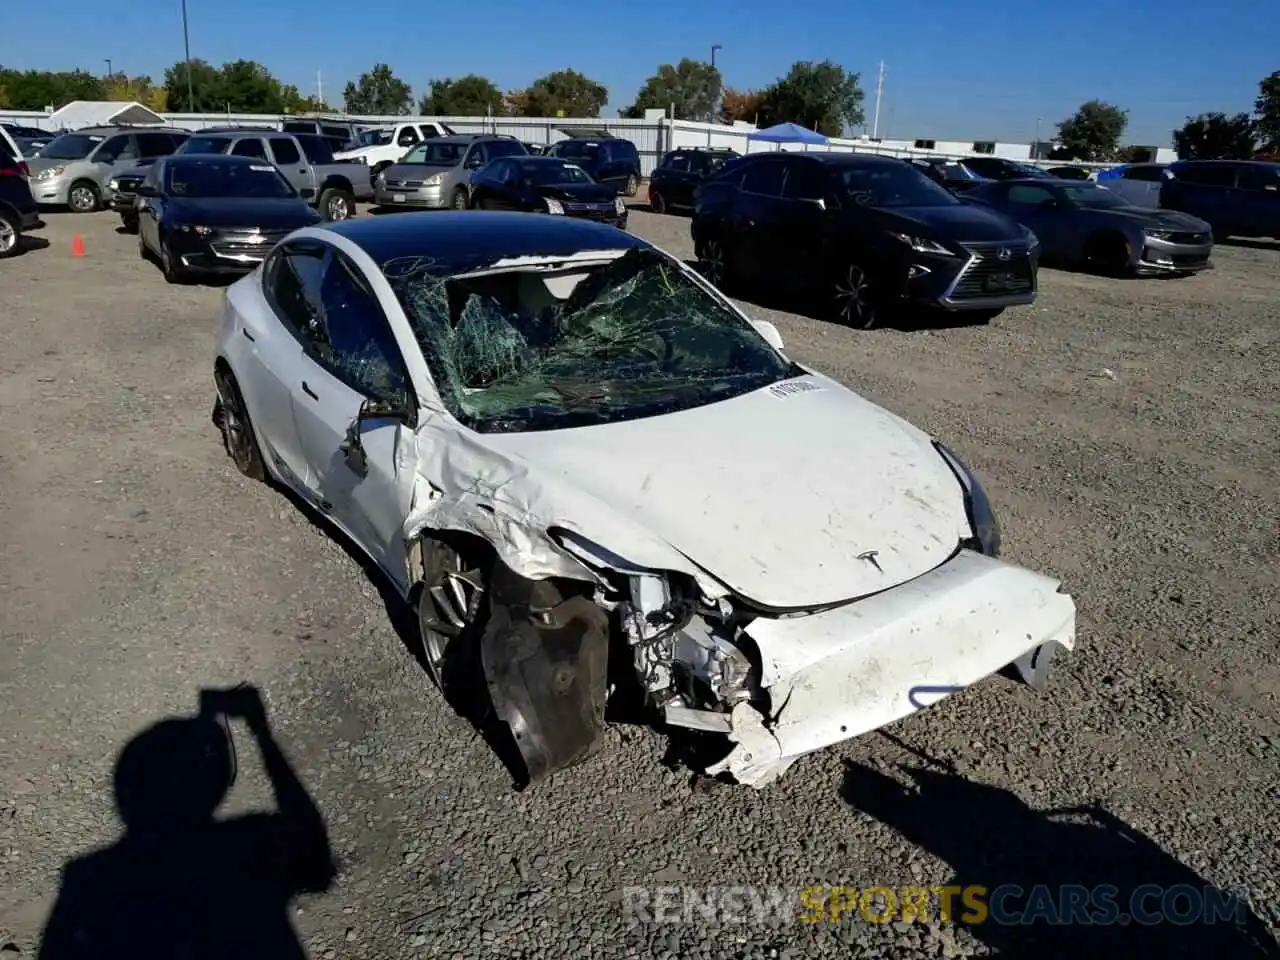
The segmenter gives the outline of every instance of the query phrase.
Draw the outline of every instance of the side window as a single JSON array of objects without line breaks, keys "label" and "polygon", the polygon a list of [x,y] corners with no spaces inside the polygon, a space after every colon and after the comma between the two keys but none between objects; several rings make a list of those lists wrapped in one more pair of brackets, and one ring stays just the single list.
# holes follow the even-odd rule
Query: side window
[{"label": "side window", "polygon": [[756,163],[748,167],[741,185],[742,191],[776,197],[781,196],[785,172],[785,164],[778,161],[765,161]]},{"label": "side window", "polygon": [[669,162],[665,166],[674,171],[679,172],[688,172],[691,168],[691,163],[689,154],[677,153],[670,156]]},{"label": "side window", "polygon": [[94,162],[101,163],[112,163],[137,157],[137,152],[132,143],[132,137],[128,135],[117,135],[106,140],[98,149],[93,158]]},{"label": "side window", "polygon": [[824,199],[828,192],[828,184],[821,171],[811,162],[800,161],[788,165],[783,194],[786,198],[798,200],[809,200]]},{"label": "side window", "polygon": [[334,162],[333,154],[329,145],[323,138],[312,135],[300,135],[294,138],[301,145],[303,153],[308,161],[314,165],[326,165]]},{"label": "side window", "polygon": [[231,151],[231,155],[263,159],[267,159],[263,141],[259,138],[254,137],[238,140]]},{"label": "side window", "polygon": [[301,156],[293,139],[285,137],[274,137],[269,140],[270,149],[276,165],[289,165],[301,163]]},{"label": "side window", "polygon": [[432,124],[421,124],[420,127],[421,133],[424,139],[431,139],[442,135],[437,127]]},{"label": "side window", "polygon": [[1055,195],[1049,190],[1043,187],[1024,184],[1016,184],[1009,187],[1006,195],[1009,202],[1018,206],[1038,207],[1046,201],[1055,200]]},{"label": "side window", "polygon": [[1261,166],[1263,167],[1243,167],[1239,169],[1238,185],[1241,190],[1275,192],[1280,189],[1280,168]]},{"label": "side window", "polygon": [[295,244],[282,247],[272,255],[271,262],[266,268],[268,276],[266,285],[270,301],[275,311],[290,332],[306,346],[314,349],[314,343],[324,341],[321,300],[319,294],[325,261],[326,248],[319,244]]},{"label": "side window", "polygon": [[1161,168],[1157,167],[1131,167],[1123,171],[1122,177],[1125,179],[1148,182],[1160,182],[1163,178],[1163,172]]},{"label": "side window", "polygon": [[185,144],[188,138],[188,135],[184,133],[175,133],[168,135],[171,141],[171,152],[177,151],[179,149]]},{"label": "side window", "polygon": [[484,166],[487,156],[487,152],[483,144],[476,144],[471,147],[464,161],[464,167],[477,169]]},{"label": "side window", "polygon": [[319,289],[328,341],[316,349],[319,359],[341,379],[371,398],[403,403],[409,397],[409,384],[405,367],[397,342],[379,302],[361,272],[340,252],[332,251]]},{"label": "side window", "polygon": [[418,143],[420,139],[418,132],[412,125],[406,125],[399,130],[396,141],[397,145],[403,147],[409,147]]},{"label": "side window", "polygon": [[1208,186],[1231,187],[1235,185],[1235,170],[1228,166],[1213,164],[1191,165],[1176,170],[1175,175],[1176,179],[1189,183]]},{"label": "side window", "polygon": [[136,135],[140,154],[143,158],[150,158],[164,156],[172,152],[174,148],[174,144],[170,135],[158,133],[145,133]]},{"label": "side window", "polygon": [[350,138],[350,132],[343,127],[322,125],[320,129],[321,136],[342,140],[346,140]]},{"label": "side window", "polygon": [[162,168],[162,164],[153,164],[144,178],[143,184],[154,189],[158,189],[160,181],[160,172]]}]

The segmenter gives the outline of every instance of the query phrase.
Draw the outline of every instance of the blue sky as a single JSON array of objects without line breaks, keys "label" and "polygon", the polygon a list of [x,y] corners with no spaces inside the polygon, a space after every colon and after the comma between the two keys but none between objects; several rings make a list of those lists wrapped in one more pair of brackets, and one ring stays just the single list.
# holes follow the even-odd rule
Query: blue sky
[{"label": "blue sky", "polygon": [[[615,115],[659,63],[708,57],[711,43],[723,44],[716,58],[728,85],[740,88],[766,85],[800,59],[831,59],[862,75],[869,132],[878,62],[887,63],[879,134],[908,138],[1030,140],[1039,126],[1045,136],[1084,99],[1096,97],[1130,109],[1129,143],[1165,144],[1186,115],[1208,110],[1251,110],[1259,79],[1280,67],[1280,15],[1264,13],[1273,0],[1129,0],[1123,3],[1088,0],[1020,5],[909,0],[857,4],[836,0],[783,4],[761,0],[657,0],[621,5],[563,0],[489,0],[481,3],[363,4],[342,0],[272,3],[261,0],[188,0],[192,55],[215,63],[238,58],[261,61],[279,78],[313,92],[318,69],[331,103],[339,103],[342,84],[383,60],[420,95],[430,78],[480,72],[508,90],[561,66],[578,69],[610,88],[608,115]],[[161,77],[165,67],[182,58],[181,0],[145,0],[105,5],[99,0],[62,0],[56,21],[78,28],[50,31],[47,7],[29,3],[7,3],[0,38],[0,65],[23,68],[104,70],[107,56],[117,71]]]}]

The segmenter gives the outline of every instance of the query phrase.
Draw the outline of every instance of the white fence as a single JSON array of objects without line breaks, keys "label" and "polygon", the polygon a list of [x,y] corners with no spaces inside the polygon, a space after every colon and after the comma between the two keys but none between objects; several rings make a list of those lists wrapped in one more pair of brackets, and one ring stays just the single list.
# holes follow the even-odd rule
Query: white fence
[{"label": "white fence", "polygon": [[[748,123],[731,126],[683,120],[596,118],[443,117],[431,117],[449,125],[459,133],[493,133],[509,135],[532,144],[550,144],[566,138],[566,130],[602,130],[635,143],[640,156],[643,175],[647,176],[667,151],[680,147],[729,148],[741,154],[785,150],[814,150],[872,154],[900,157],[943,157],[958,159],[974,156],[992,155],[1027,161],[1030,145],[995,143],[993,151],[982,153],[952,149],[963,145],[954,141],[937,144],[941,149],[918,149],[908,141],[880,141],[834,138],[826,145],[776,144],[752,141],[747,138],[756,128]],[[237,123],[278,126],[283,119],[278,115],[236,114],[167,114],[162,115],[169,125],[191,130]],[[0,120],[52,130],[49,114],[36,112],[0,111]],[[363,123],[396,123],[415,118],[400,116],[352,116],[346,119]],[[1071,165],[1104,170],[1115,164],[1080,164]],[[1044,167],[1058,165],[1054,161],[1037,161]]]}]

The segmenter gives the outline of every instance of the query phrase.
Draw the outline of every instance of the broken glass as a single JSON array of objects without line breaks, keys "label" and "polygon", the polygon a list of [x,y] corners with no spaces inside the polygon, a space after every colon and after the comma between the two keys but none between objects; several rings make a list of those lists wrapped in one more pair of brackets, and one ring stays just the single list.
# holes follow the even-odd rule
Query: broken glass
[{"label": "broken glass", "polygon": [[430,264],[384,269],[405,309],[446,406],[463,422],[480,431],[543,429],[647,416],[723,399],[795,375],[795,369],[769,346],[750,325],[696,283],[679,264],[654,251],[635,248],[603,265],[570,268],[584,275],[566,298],[556,300],[537,268],[446,277],[431,273]]}]

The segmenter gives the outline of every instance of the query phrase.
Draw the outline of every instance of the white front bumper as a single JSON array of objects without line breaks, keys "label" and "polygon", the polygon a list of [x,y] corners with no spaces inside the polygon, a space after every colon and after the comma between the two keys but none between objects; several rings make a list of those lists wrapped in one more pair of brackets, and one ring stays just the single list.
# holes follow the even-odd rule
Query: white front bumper
[{"label": "white front bumper", "polygon": [[1074,647],[1075,604],[1054,579],[969,551],[963,551],[933,571],[883,593],[822,613],[790,619],[754,621],[746,630],[760,648],[767,683],[775,715],[771,721],[745,702],[734,708],[730,738],[738,743],[726,759],[707,770],[713,775],[726,771],[740,782],[761,788],[774,780],[800,756],[886,725],[1014,663],[1032,686],[1043,687],[1053,652]]}]

